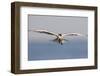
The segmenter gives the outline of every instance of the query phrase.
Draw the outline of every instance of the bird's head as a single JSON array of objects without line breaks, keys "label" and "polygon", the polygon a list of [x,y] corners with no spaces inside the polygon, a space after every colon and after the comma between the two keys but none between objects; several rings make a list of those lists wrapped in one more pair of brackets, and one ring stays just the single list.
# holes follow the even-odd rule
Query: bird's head
[{"label": "bird's head", "polygon": [[62,34],[57,34],[60,36],[62,36]]}]

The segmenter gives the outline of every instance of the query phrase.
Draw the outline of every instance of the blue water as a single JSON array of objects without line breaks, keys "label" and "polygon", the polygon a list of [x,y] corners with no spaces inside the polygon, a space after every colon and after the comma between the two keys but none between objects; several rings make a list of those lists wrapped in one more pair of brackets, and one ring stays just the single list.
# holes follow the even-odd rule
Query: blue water
[{"label": "blue water", "polygon": [[65,41],[63,45],[61,45],[55,42],[49,41],[41,42],[29,41],[28,44],[28,59],[29,61],[34,60],[48,60],[63,59],[72,59],[87,58],[88,56],[88,51],[87,47],[88,49],[87,45],[88,47],[87,39],[83,39],[85,38],[81,39],[76,39],[70,40],[66,42]]}]

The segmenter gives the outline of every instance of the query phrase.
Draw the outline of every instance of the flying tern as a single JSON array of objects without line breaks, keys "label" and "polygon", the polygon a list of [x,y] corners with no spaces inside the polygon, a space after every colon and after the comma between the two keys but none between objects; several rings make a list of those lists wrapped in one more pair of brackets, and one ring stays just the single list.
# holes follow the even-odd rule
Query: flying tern
[{"label": "flying tern", "polygon": [[62,34],[60,33],[56,34],[52,32],[50,32],[46,30],[31,30],[29,31],[40,33],[42,33],[54,36],[57,37],[52,41],[55,41],[62,45],[64,41],[68,41],[63,37],[66,36],[84,36],[82,34],[76,33],[70,33]]}]

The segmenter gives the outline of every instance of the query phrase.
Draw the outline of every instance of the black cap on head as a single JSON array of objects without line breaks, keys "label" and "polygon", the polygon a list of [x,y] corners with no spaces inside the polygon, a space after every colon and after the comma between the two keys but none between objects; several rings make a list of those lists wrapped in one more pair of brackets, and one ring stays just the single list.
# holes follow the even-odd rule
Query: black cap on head
[{"label": "black cap on head", "polygon": [[62,36],[62,34],[59,34],[59,36]]}]

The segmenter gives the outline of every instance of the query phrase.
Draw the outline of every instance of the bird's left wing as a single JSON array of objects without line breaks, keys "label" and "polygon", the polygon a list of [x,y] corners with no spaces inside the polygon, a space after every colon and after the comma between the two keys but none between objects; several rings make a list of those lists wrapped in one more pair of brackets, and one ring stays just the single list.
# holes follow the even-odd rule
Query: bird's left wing
[{"label": "bird's left wing", "polygon": [[46,30],[32,30],[30,31],[41,33],[52,35],[57,36],[55,33],[50,32]]}]

